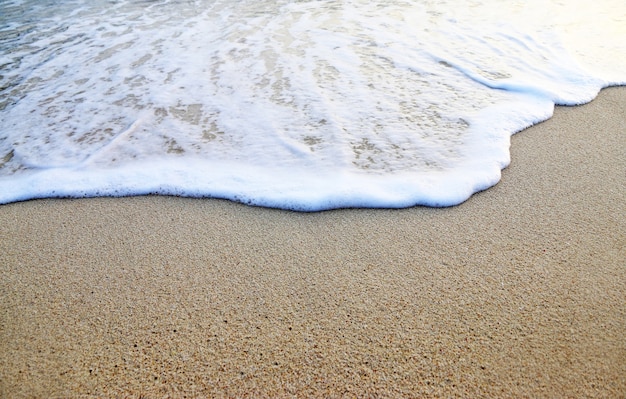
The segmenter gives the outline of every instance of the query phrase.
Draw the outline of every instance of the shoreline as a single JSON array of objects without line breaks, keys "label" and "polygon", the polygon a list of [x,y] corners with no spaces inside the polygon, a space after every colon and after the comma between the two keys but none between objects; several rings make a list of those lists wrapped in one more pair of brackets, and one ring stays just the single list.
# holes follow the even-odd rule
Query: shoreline
[{"label": "shoreline", "polygon": [[626,390],[626,305],[623,300],[626,293],[626,174],[626,87],[605,88],[592,103],[574,107],[557,107],[552,118],[512,136],[511,161],[498,184],[451,208],[345,209],[306,213],[251,207],[223,200],[151,196],[68,200],[37,200],[0,205],[0,397],[259,397],[620,397]]}]

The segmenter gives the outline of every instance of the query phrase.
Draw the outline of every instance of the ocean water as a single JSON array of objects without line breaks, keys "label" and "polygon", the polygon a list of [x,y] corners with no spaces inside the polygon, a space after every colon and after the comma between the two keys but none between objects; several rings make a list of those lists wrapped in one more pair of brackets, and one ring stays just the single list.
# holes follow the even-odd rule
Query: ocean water
[{"label": "ocean water", "polygon": [[47,197],[121,196],[151,193],[224,198],[256,205],[307,211],[346,207],[452,206],[497,183],[509,160],[510,135],[550,117],[555,104],[572,105],[591,101],[604,86],[626,84],[626,3],[622,0],[567,1],[529,0],[518,1],[344,0],[0,0],[0,203]]}]

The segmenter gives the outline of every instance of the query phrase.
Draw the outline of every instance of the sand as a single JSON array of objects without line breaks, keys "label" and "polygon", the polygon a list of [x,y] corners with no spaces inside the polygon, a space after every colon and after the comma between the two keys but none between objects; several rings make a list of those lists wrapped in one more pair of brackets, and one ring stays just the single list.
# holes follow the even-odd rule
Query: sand
[{"label": "sand", "polygon": [[150,197],[31,201],[0,206],[0,398],[128,397],[132,398],[225,397],[403,397],[625,398],[626,386],[626,87],[605,89],[594,102],[581,107],[557,108],[554,118],[512,137],[512,163],[497,186],[478,194],[460,206],[442,209],[416,207],[402,210],[349,209],[307,214],[245,206],[221,200]]}]

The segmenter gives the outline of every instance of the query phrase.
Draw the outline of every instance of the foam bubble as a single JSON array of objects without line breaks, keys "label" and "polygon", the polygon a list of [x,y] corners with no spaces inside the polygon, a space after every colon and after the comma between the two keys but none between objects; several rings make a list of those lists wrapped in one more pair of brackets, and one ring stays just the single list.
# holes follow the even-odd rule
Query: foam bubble
[{"label": "foam bubble", "polygon": [[592,100],[603,86],[626,83],[625,8],[619,1],[603,0],[589,8],[541,1],[505,4],[491,0],[469,4],[391,1],[175,1],[53,1],[15,0],[0,3],[0,94],[0,203],[40,197],[118,195],[153,193],[227,198],[258,205],[304,210],[357,206],[375,207],[446,206],[457,204],[500,180],[500,170],[509,164],[509,135],[551,116],[554,104],[578,104]]}]

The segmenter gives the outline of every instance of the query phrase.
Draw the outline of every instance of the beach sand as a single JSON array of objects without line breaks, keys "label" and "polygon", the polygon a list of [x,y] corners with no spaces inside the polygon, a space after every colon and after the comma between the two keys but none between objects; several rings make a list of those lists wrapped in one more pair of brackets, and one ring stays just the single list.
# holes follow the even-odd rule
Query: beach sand
[{"label": "beach sand", "polygon": [[307,214],[245,206],[227,201],[152,196],[71,200],[38,200],[0,206],[0,398],[131,397],[364,397],[625,398],[626,388],[626,87],[606,89],[590,105],[557,109],[554,118],[512,137],[512,163],[497,186],[477,194],[460,206],[442,209],[417,207],[399,210],[351,209]]}]

